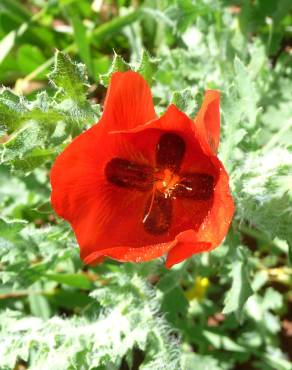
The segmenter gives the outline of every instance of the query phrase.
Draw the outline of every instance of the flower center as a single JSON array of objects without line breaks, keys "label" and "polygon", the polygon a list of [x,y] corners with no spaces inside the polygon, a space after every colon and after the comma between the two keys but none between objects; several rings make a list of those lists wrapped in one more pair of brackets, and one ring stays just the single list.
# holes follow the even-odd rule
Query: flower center
[{"label": "flower center", "polygon": [[178,199],[188,199],[194,201],[206,201],[212,198],[214,190],[214,179],[212,175],[204,173],[181,172],[181,165],[185,156],[186,148],[186,144],[184,139],[175,133],[163,133],[160,137],[156,146],[156,164],[154,169],[148,165],[138,163],[121,158],[113,158],[106,164],[105,171],[105,176],[109,183],[124,189],[146,192],[148,198],[145,205],[142,221],[145,231],[150,234],[155,235],[162,235],[170,230],[173,220],[173,200]]},{"label": "flower center", "polygon": [[180,176],[169,169],[165,169],[158,171],[155,177],[155,181],[154,186],[156,191],[157,190],[164,194],[165,199],[166,198],[170,197],[173,191],[178,185],[180,182]]}]

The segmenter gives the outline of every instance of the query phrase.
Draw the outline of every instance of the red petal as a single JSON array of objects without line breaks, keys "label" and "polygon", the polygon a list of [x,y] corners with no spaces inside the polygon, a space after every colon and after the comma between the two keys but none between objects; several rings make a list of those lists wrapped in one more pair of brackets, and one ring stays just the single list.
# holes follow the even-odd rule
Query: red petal
[{"label": "red petal", "polygon": [[58,215],[71,222],[80,219],[87,212],[87,208],[92,198],[94,198],[100,171],[96,164],[98,160],[98,153],[97,148],[103,135],[99,125],[94,125],[92,128],[75,138],[71,143],[57,158],[52,168],[50,176],[52,190],[51,199],[53,207]]},{"label": "red petal", "polygon": [[166,261],[165,265],[167,268],[171,268],[174,265],[181,262],[186,259],[190,257],[195,254],[210,250],[211,244],[207,242],[192,242],[196,237],[194,230],[188,230],[178,235],[176,239],[177,241],[176,245],[169,251]]},{"label": "red petal", "polygon": [[205,246],[209,247],[209,243],[179,243],[171,249],[168,254],[167,257],[165,264],[166,268],[170,268],[174,265],[179,263],[192,256],[193,254],[202,252],[207,249],[204,249]]},{"label": "red petal", "polygon": [[145,123],[157,117],[154,108],[151,92],[147,83],[140,74],[132,71],[128,71],[126,72],[117,72],[113,73],[107,93],[104,106],[104,112],[102,118],[102,124],[105,124],[108,131],[132,129],[137,126]]},{"label": "red petal", "polygon": [[220,168],[219,175],[214,191],[213,205],[208,216],[197,232],[197,241],[209,241],[212,245],[212,249],[220,245],[227,233],[231,223],[234,212],[234,203],[230,193],[229,184],[229,177],[223,165],[218,158],[214,157],[213,156],[212,160],[215,166],[217,166]]},{"label": "red petal", "polygon": [[216,154],[218,148],[220,137],[220,92],[213,90],[208,90],[205,94],[204,100],[195,120],[195,125],[200,136],[202,144],[206,153],[210,153]]},{"label": "red petal", "polygon": [[108,248],[98,251],[92,253],[83,259],[86,264],[95,264],[99,262],[100,256],[106,256],[119,261],[124,262],[144,262],[160,257],[166,253],[172,247],[173,243],[163,243],[161,244],[151,245],[143,247],[136,248],[126,247],[122,247]]},{"label": "red petal", "polygon": [[189,117],[182,112],[173,104],[171,104],[166,111],[160,118],[154,119],[148,122],[132,128],[123,128],[119,130],[113,131],[116,133],[123,133],[127,134],[143,132],[144,130],[155,129],[170,132],[174,132],[178,133],[187,134],[192,136],[196,133],[194,131],[195,127],[193,123]]}]

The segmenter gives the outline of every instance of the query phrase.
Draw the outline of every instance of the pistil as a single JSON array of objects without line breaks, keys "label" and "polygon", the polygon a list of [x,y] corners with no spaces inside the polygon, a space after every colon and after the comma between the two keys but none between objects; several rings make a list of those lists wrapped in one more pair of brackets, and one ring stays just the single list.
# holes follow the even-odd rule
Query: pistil
[{"label": "pistil", "polygon": [[169,198],[171,195],[173,190],[177,187],[180,182],[180,176],[169,169],[163,169],[158,172],[155,177],[154,189],[152,190],[157,190],[161,192],[164,196],[165,198]]}]

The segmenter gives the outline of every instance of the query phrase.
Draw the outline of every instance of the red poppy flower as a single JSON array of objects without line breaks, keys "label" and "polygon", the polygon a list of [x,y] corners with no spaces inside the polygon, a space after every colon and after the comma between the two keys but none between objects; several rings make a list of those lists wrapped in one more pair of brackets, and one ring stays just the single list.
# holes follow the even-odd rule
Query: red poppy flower
[{"label": "red poppy flower", "polygon": [[228,175],[216,155],[220,135],[219,95],[218,91],[207,91],[201,108],[194,122],[172,104],[163,116],[157,117],[148,85],[138,73],[129,71],[124,73],[118,72],[113,74],[106,97],[103,115],[98,123],[77,137],[56,159],[51,172],[52,196],[52,204],[57,214],[71,223],[75,232],[81,251],[81,257],[85,263],[95,263],[102,260],[105,256],[121,261],[141,262],[157,258],[168,252],[166,263],[167,268],[181,261],[195,253],[209,251],[219,245],[227,233],[234,211],[234,207],[228,184]]}]

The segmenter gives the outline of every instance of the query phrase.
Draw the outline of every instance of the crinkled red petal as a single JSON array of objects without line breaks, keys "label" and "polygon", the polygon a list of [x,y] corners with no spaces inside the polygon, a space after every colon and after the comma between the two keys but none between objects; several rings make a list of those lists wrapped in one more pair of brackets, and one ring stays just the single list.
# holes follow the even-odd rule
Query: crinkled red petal
[{"label": "crinkled red petal", "polygon": [[151,245],[148,246],[135,248],[131,247],[122,247],[120,246],[112,248],[108,248],[97,251],[94,252],[84,258],[84,262],[87,264],[95,264],[99,262],[100,256],[105,256],[117,260],[121,262],[145,262],[160,257],[170,250],[174,243],[165,243],[161,244]]},{"label": "crinkled red petal", "polygon": [[197,243],[191,242],[185,242],[181,241],[183,242],[179,242],[169,251],[165,264],[166,268],[170,268],[174,265],[181,262],[195,254],[205,252],[209,250],[210,250],[211,243],[203,242],[199,243],[198,241]]},{"label": "crinkled red petal", "polygon": [[212,154],[212,153],[216,155],[218,148],[220,137],[220,92],[213,90],[207,90],[202,105],[195,119],[195,123],[196,129],[200,139],[202,147],[206,153]]},{"label": "crinkled red petal", "polygon": [[117,72],[113,73],[107,93],[105,101],[102,123],[106,126],[106,131],[130,129],[143,124],[157,117],[154,108],[151,92],[147,83],[140,74],[132,71],[125,72]]}]

